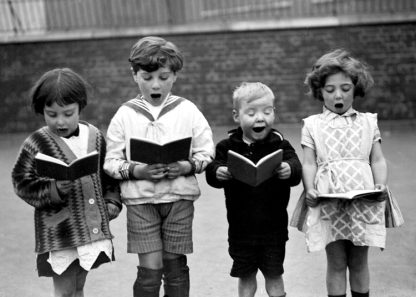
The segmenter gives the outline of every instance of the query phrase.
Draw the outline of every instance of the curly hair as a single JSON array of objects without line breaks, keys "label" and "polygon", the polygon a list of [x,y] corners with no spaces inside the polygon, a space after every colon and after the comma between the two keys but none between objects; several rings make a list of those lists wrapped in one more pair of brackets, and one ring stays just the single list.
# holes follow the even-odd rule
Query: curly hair
[{"label": "curly hair", "polygon": [[374,82],[372,77],[368,69],[367,65],[351,56],[350,53],[342,49],[338,49],[321,56],[313,66],[311,72],[307,73],[304,84],[309,88],[309,95],[318,100],[323,101],[321,89],[325,86],[325,83],[328,76],[342,72],[351,78],[354,88],[354,96],[364,97],[367,91],[373,86]]},{"label": "curly hair", "polygon": [[171,71],[176,72],[182,69],[183,65],[183,56],[176,46],[172,43],[160,37],[154,36],[148,36],[143,38],[142,38],[132,46],[130,53],[129,61],[134,74],[141,69],[148,72],[152,72],[157,70],[162,67],[169,67]]}]

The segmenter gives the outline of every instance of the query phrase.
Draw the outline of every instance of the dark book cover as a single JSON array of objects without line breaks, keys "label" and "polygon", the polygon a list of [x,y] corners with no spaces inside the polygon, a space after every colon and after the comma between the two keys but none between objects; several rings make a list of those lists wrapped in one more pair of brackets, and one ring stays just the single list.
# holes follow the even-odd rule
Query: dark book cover
[{"label": "dark book cover", "polygon": [[130,157],[132,161],[140,162],[147,164],[167,164],[183,160],[188,160],[190,154],[192,137],[188,137],[186,138],[180,139],[168,142],[164,144],[160,144],[153,141],[147,139],[137,138],[130,138]]},{"label": "dark book cover", "polygon": [[60,160],[50,156],[40,153],[35,156],[36,168],[39,175],[51,178],[58,180],[74,180],[79,178],[85,176],[92,174],[97,173],[99,164],[99,156],[97,151],[94,151],[81,158],[79,158],[68,164]]},{"label": "dark book cover", "polygon": [[252,186],[256,186],[262,183],[273,176],[275,173],[275,169],[281,164],[283,155],[283,151],[281,149],[267,155],[262,158],[255,164],[249,159],[242,155],[235,152],[231,150],[228,151],[228,159],[227,163],[228,169],[232,176],[236,179]]}]

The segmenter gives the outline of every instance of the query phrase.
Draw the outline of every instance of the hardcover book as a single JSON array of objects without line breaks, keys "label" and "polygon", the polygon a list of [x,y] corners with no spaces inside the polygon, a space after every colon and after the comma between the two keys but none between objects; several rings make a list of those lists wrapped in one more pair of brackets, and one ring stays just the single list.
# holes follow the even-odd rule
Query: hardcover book
[{"label": "hardcover book", "polygon": [[363,198],[371,200],[378,200],[380,199],[383,192],[380,190],[354,190],[344,193],[337,193],[323,194],[319,194],[318,198],[321,199],[333,198],[338,199],[350,199],[348,200],[354,199]]},{"label": "hardcover book", "polygon": [[183,160],[188,160],[189,158],[191,147],[191,137],[179,139],[162,144],[153,141],[148,139],[138,138],[130,138],[130,157],[132,161],[135,161],[148,164],[155,164],[159,163],[163,164],[167,164]]},{"label": "hardcover book", "polygon": [[35,157],[36,169],[39,175],[56,179],[57,180],[74,180],[84,176],[96,173],[98,171],[99,161],[99,155],[97,151],[93,151],[85,156],[77,159],[68,164],[63,161],[58,159],[41,153],[37,153]]},{"label": "hardcover book", "polygon": [[283,152],[280,148],[279,150],[265,156],[259,160],[256,164],[246,157],[231,150],[228,151],[228,160],[227,164],[229,172],[233,175],[234,178],[245,183],[250,185],[254,187],[262,183],[273,176],[275,173],[275,169],[282,163]]}]

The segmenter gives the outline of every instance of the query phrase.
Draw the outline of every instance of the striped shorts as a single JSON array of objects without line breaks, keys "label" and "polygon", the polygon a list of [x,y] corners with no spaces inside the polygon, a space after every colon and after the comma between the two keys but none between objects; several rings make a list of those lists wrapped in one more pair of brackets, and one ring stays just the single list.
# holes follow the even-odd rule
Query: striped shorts
[{"label": "striped shorts", "polygon": [[167,252],[179,254],[188,254],[193,252],[192,231],[192,225],[194,214],[194,208],[193,201],[187,200],[180,200],[172,203],[127,205],[127,217],[128,253],[134,253],[139,254],[153,252],[162,250]]}]

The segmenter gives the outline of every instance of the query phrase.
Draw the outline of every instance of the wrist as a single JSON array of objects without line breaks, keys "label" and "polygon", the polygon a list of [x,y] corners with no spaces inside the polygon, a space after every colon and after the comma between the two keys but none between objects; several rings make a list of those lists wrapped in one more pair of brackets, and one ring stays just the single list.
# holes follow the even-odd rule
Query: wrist
[{"label": "wrist", "polygon": [[196,166],[195,162],[191,159],[187,161],[189,168],[186,172],[185,176],[189,176],[194,175],[196,170]]}]

